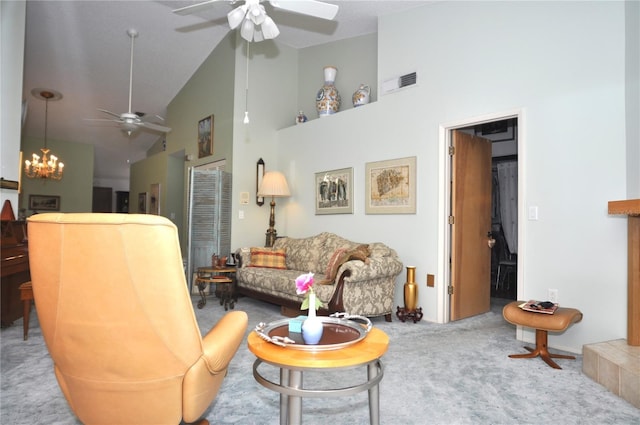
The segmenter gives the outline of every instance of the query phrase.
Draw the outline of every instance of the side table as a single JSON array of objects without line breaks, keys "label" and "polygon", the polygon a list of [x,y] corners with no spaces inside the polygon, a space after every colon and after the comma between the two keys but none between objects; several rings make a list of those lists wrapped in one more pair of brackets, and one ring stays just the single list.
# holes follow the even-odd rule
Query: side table
[{"label": "side table", "polygon": [[216,294],[220,299],[220,305],[224,305],[226,311],[229,307],[233,309],[237,301],[236,284],[236,277],[235,279],[236,267],[215,268],[211,267],[198,267],[196,280],[195,282],[198,288],[201,299],[197,305],[199,309],[203,308],[206,304],[206,297],[204,290],[207,284],[216,284]]},{"label": "side table", "polygon": [[[255,331],[248,335],[248,348],[257,357],[253,366],[253,375],[257,382],[267,388],[280,393],[280,425],[302,424],[302,397],[338,397],[368,390],[370,424],[379,425],[379,384],[384,374],[384,370],[381,358],[388,348],[389,338],[382,330],[373,327],[364,339],[350,346],[335,350],[309,352],[275,345],[260,338]],[[329,389],[303,389],[303,371],[308,370],[332,370],[358,367],[367,366],[367,379],[363,383],[348,387]],[[280,383],[269,381],[260,373],[259,366],[264,363],[280,368]]]}]

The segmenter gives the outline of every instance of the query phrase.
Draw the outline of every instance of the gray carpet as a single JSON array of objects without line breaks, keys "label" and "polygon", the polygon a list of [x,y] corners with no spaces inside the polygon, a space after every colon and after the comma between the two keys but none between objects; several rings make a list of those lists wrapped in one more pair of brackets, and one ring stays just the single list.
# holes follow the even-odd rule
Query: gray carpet
[{"label": "gray carpet", "polygon": [[[574,360],[558,360],[563,370],[552,369],[539,359],[508,359],[507,354],[523,352],[522,343],[516,340],[514,327],[502,320],[500,300],[495,300],[491,312],[472,318],[444,325],[394,321],[388,324],[381,318],[374,319],[374,324],[390,336],[390,347],[384,358],[385,374],[380,386],[381,424],[513,424],[532,423],[585,424],[640,424],[640,411],[581,373],[581,356]],[[32,311],[29,341],[22,341],[22,320],[1,331],[1,377],[0,424],[78,424],[58,388],[37,321],[36,313]],[[233,360],[228,375],[217,398],[205,415],[212,424],[279,424],[278,394],[257,384],[252,375],[253,356],[244,343]],[[308,399],[303,400],[303,420],[305,424],[368,424],[367,392],[348,397],[340,398]],[[304,383],[318,388],[360,382],[366,375],[365,367],[330,373],[304,373]],[[248,312],[250,328],[262,321],[268,322],[281,318],[278,307],[242,297],[235,307]],[[202,311],[194,307],[203,333],[224,314],[224,310],[212,297]],[[268,374],[269,367],[262,366],[261,370]],[[274,369],[272,379],[278,380]]]}]

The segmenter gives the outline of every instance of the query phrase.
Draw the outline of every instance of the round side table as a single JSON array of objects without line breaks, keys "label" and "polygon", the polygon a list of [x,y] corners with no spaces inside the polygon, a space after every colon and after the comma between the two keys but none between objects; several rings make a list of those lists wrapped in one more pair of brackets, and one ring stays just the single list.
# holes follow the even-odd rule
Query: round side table
[{"label": "round side table", "polygon": [[[381,358],[388,348],[389,338],[382,330],[373,327],[364,339],[352,345],[337,350],[317,351],[308,351],[278,346],[262,339],[254,331],[248,335],[248,348],[257,358],[253,366],[253,375],[257,382],[269,389],[280,393],[280,424],[300,424],[302,417],[302,397],[336,397],[354,394],[368,389],[370,422],[373,425],[379,425],[379,390],[378,385],[384,374],[384,370]],[[361,384],[340,388],[316,390],[303,388],[302,375],[305,370],[332,370],[357,367],[367,366],[367,379]],[[259,368],[264,363],[280,368],[280,383],[268,380],[261,374]]]}]

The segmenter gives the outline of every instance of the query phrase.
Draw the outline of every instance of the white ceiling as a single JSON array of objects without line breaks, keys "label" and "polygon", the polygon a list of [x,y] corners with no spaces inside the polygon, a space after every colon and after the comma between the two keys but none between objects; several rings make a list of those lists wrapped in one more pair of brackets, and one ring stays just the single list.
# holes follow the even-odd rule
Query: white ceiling
[{"label": "white ceiling", "polygon": [[[200,1],[40,1],[28,0],[26,6],[26,30],[23,97],[28,101],[28,112],[23,131],[26,136],[44,139],[45,102],[32,96],[31,91],[35,88],[53,89],[64,95],[61,100],[49,103],[47,138],[93,144],[96,152],[94,179],[129,179],[129,163],[145,158],[145,152],[161,136],[157,133],[138,131],[129,137],[114,124],[85,121],[84,118],[107,118],[97,107],[119,114],[128,111],[130,52],[130,39],[126,31],[132,27],[140,33],[135,40],[132,106],[132,111],[142,111],[149,115],[165,115],[166,107],[229,30],[225,14],[241,3],[232,6],[229,1],[221,1],[206,11],[194,15],[182,16],[172,13],[173,9],[194,4]],[[333,22],[275,10],[266,5],[267,12],[281,29],[277,41],[296,48],[301,48],[370,33],[377,32],[377,17],[418,6],[431,1],[326,1],[339,5],[340,9]],[[68,167],[80,165],[68,163]]]}]

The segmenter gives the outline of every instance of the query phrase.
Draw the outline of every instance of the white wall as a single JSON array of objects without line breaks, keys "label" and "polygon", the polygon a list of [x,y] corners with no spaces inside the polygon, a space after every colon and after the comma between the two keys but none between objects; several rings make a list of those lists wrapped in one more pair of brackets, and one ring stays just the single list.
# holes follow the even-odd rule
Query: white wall
[{"label": "white wall", "polygon": [[[1,95],[0,136],[0,157],[1,177],[7,180],[19,181],[19,160],[21,129],[21,115],[24,47],[26,2],[5,1],[0,3],[1,29],[1,70],[0,89]],[[0,205],[4,205],[6,200],[10,201],[16,217],[18,216],[18,190],[0,189]]]},{"label": "white wall", "polygon": [[624,3],[626,7],[626,20],[625,24],[626,34],[626,88],[627,92],[626,103],[627,135],[627,166],[628,184],[627,195],[628,199],[636,199],[640,198],[640,152],[640,109],[640,1],[628,0]]},{"label": "white wall", "polygon": [[[358,241],[383,241],[397,250],[405,265],[416,265],[420,302],[427,320],[436,320],[438,291],[444,291],[447,282],[436,273],[436,288],[425,287],[426,273],[435,273],[442,265],[438,264],[440,220],[439,192],[443,173],[438,131],[440,126],[502,111],[522,110],[520,151],[523,206],[539,206],[539,221],[528,221],[521,211],[519,297],[546,299],[548,288],[558,288],[560,304],[582,309],[585,320],[559,336],[550,336],[550,345],[578,352],[585,343],[626,337],[626,220],[607,215],[607,201],[626,198],[625,115],[625,5],[621,2],[442,2],[383,18],[379,22],[378,81],[417,70],[419,86],[379,98],[376,103],[278,132],[279,163],[290,179],[294,196],[278,210],[280,222],[286,213],[284,225],[276,226],[281,234],[302,236],[328,230]],[[364,215],[364,163],[416,155],[417,159],[418,214],[412,215]],[[345,167],[354,167],[355,203],[354,215],[315,216],[313,206],[313,172]],[[401,305],[403,274],[397,279],[396,304]]]}]

